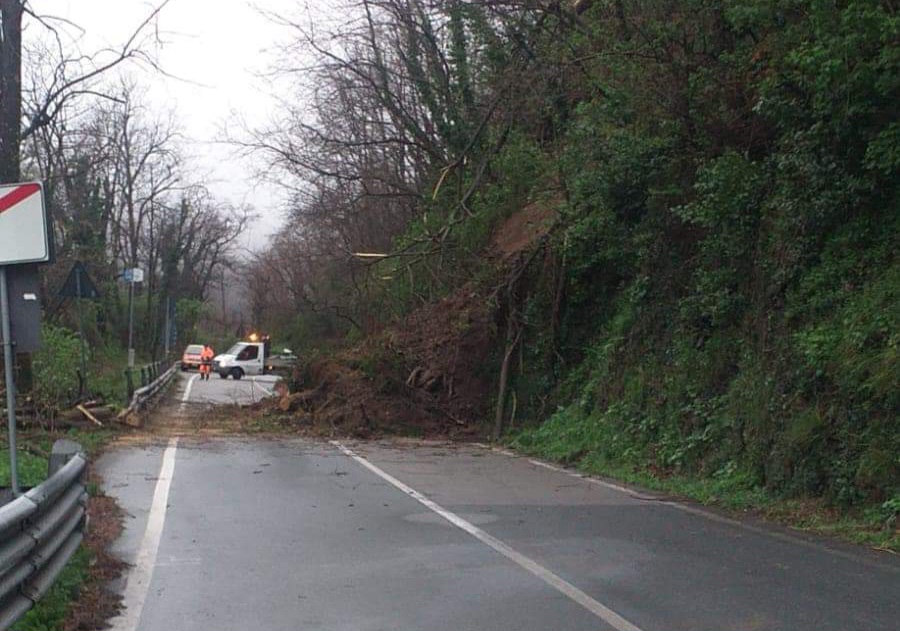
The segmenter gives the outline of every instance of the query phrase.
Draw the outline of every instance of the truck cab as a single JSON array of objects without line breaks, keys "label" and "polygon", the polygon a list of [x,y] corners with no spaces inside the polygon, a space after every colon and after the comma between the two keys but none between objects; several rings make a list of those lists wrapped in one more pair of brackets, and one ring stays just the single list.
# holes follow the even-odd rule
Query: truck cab
[{"label": "truck cab", "polygon": [[230,376],[236,380],[240,379],[245,375],[263,375],[266,370],[266,353],[265,344],[261,342],[238,342],[226,352],[215,357],[213,361],[213,370],[219,374],[220,378],[226,378]]}]

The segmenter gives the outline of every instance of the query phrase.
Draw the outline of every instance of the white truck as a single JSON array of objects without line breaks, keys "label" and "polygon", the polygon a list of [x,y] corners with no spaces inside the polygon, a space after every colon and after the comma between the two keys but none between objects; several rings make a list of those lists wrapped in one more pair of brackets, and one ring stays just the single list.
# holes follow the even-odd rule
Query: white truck
[{"label": "white truck", "polygon": [[282,371],[290,368],[296,359],[291,350],[286,348],[281,355],[267,356],[266,344],[262,342],[238,342],[225,353],[216,356],[213,361],[213,371],[218,373],[220,377],[224,379],[230,376],[235,380],[239,380],[245,375],[259,375]]}]

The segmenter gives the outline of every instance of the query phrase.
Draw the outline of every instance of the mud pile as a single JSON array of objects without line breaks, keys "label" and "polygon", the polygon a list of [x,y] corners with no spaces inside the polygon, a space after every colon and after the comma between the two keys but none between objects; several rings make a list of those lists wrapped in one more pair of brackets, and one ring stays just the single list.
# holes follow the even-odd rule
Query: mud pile
[{"label": "mud pile", "polygon": [[292,424],[306,426],[321,432],[365,437],[390,433],[425,436],[467,436],[482,432],[496,393],[498,358],[497,291],[519,255],[532,249],[550,230],[555,214],[551,204],[531,204],[505,221],[496,232],[488,256],[497,267],[496,283],[466,284],[448,297],[422,307],[357,346],[327,357],[309,361],[295,372],[292,394],[285,392],[269,410]]}]

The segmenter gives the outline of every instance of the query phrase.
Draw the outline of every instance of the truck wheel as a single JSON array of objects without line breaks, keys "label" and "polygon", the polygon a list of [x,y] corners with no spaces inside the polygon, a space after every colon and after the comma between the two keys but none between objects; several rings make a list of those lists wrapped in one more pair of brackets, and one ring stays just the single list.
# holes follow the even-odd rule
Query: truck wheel
[{"label": "truck wheel", "polygon": [[239,380],[242,378],[243,374],[243,370],[239,368],[234,368],[231,370],[231,374],[234,380]]},{"label": "truck wheel", "polygon": [[227,379],[228,375],[228,373],[219,372],[218,374],[221,379]]}]

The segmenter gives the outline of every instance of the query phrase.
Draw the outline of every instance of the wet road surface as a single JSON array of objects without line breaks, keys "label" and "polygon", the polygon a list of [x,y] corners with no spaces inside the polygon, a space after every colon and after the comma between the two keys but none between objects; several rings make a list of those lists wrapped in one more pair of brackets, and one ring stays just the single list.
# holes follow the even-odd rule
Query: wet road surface
[{"label": "wet road surface", "polygon": [[234,404],[249,404],[272,395],[274,386],[280,378],[272,375],[246,376],[239,380],[231,378],[221,378],[217,373],[212,373],[208,381],[200,379],[199,372],[183,372],[176,386],[178,399],[187,403]]},{"label": "wet road surface", "polygon": [[[830,631],[895,631],[900,617],[900,561],[895,557],[729,520],[666,499],[580,477],[535,461],[475,446],[409,442],[331,443],[296,439],[196,438],[180,437],[112,450],[98,464],[107,492],[117,497],[129,516],[116,552],[133,566],[122,585],[126,608],[111,628],[130,631],[246,631],[507,630],[723,631],[727,630]],[[209,382],[182,383],[176,393],[188,401],[256,396],[252,386],[215,377]]]}]

